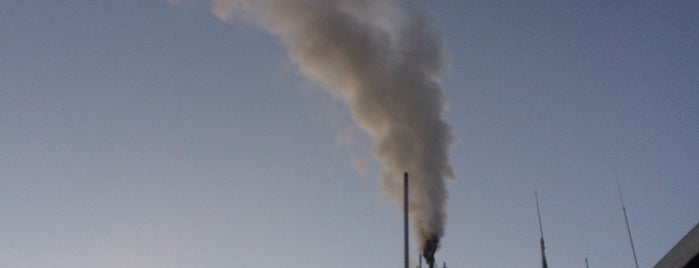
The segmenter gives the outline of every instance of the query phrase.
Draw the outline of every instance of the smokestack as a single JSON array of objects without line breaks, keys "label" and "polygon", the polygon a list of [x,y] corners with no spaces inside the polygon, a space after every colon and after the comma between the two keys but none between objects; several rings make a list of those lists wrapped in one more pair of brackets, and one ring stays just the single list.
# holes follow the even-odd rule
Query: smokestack
[{"label": "smokestack", "polygon": [[345,103],[355,124],[371,138],[373,156],[381,165],[381,188],[400,205],[403,201],[399,171],[411,170],[412,178],[408,201],[409,215],[418,250],[423,252],[427,261],[431,262],[445,229],[447,194],[445,182],[455,178],[447,155],[453,139],[450,127],[442,117],[447,101],[440,84],[440,78],[447,64],[448,56],[440,36],[434,32],[425,13],[402,0],[211,0],[213,13],[222,20],[230,20],[235,13],[258,24],[280,39],[287,49],[289,58],[304,76],[323,87],[327,92]]},{"label": "smokestack", "polygon": [[408,228],[409,230],[409,224],[408,220],[409,216],[408,199],[409,201],[408,194],[408,174],[406,171],[404,174],[404,248],[405,268],[409,268],[409,233]]}]

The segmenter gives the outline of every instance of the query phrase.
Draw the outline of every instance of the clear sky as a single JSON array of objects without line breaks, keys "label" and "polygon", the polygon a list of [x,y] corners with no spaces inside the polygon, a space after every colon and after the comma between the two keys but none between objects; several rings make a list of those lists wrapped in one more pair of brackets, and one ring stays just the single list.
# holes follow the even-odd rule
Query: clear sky
[{"label": "clear sky", "polygon": [[[402,213],[379,191],[377,163],[371,160],[369,138],[354,128],[344,105],[298,74],[278,39],[250,23],[239,20],[223,22],[212,15],[206,1],[125,0],[49,1],[7,0],[0,2],[0,242],[0,267],[400,267],[402,263]],[[457,180],[448,184],[449,202],[446,234],[436,258],[452,267],[540,267],[539,240],[534,192],[538,190],[550,267],[584,267],[587,256],[591,267],[630,267],[634,266],[614,177],[618,172],[641,268],[653,266],[699,219],[699,1],[420,1],[451,52],[451,65],[441,83],[450,101],[445,115],[458,141],[451,149],[451,161]],[[352,158],[369,159],[366,175],[358,173],[353,166]]]}]

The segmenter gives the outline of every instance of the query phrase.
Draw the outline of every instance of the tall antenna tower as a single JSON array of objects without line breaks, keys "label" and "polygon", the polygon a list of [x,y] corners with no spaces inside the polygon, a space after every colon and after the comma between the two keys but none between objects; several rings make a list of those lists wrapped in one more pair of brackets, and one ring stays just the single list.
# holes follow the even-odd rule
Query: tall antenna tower
[{"label": "tall antenna tower", "polygon": [[623,197],[617,172],[615,170],[615,176],[618,189],[618,192],[621,203],[626,225],[628,235],[635,263],[635,268],[639,268],[637,257],[634,244],[633,241],[629,223],[627,213],[626,211]]},{"label": "tall antenna tower", "polygon": [[409,252],[408,250],[409,246],[408,215],[409,211],[408,204],[408,174],[406,171],[404,174],[404,248],[405,268],[409,268]]},{"label": "tall antenna tower", "polygon": [[540,230],[540,244],[541,248],[542,264],[542,268],[548,268],[546,259],[545,254],[545,249],[542,224],[540,213],[538,198],[538,194],[535,190],[535,196],[537,208],[537,212]]}]

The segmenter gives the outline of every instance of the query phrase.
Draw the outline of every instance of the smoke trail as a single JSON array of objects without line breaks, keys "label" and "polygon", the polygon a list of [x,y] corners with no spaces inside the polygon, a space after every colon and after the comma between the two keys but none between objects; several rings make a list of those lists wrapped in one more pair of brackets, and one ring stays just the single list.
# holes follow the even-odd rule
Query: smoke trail
[{"label": "smoke trail", "polygon": [[223,20],[230,19],[235,13],[242,12],[282,40],[287,47],[290,58],[307,77],[319,83],[332,94],[345,101],[356,124],[370,135],[373,143],[373,152],[383,169],[381,187],[400,204],[402,193],[401,175],[405,170],[411,174],[410,211],[411,221],[421,250],[428,248],[436,249],[438,238],[444,235],[446,192],[444,181],[454,177],[448,161],[448,150],[452,140],[450,129],[441,116],[447,102],[438,83],[445,62],[446,54],[438,37],[431,32],[422,13],[397,0],[213,0],[213,12]]}]

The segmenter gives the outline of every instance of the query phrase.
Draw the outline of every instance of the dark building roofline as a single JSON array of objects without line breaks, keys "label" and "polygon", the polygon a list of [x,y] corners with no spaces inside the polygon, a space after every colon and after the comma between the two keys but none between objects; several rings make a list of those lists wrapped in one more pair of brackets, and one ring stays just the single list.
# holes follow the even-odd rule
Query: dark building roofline
[{"label": "dark building roofline", "polygon": [[699,267],[699,243],[699,224],[697,224],[653,267],[656,268],[669,268],[692,267]]}]

